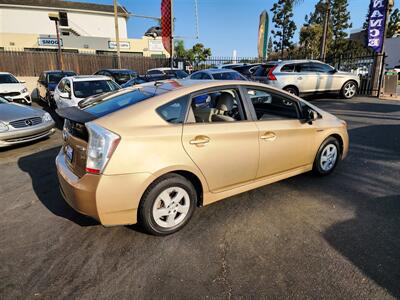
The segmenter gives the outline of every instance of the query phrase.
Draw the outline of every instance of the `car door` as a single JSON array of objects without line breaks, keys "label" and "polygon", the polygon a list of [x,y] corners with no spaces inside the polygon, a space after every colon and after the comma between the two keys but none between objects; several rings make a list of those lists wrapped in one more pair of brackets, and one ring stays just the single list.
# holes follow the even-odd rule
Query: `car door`
[{"label": "car door", "polygon": [[68,107],[69,105],[65,102],[68,101],[70,100],[68,99],[66,99],[60,95],[68,92],[70,93],[71,92],[70,85],[70,81],[67,79],[62,79],[58,85],[55,90],[54,96],[54,100],[58,108]]},{"label": "car door", "polygon": [[46,95],[46,75],[47,74],[43,73],[39,76],[37,87],[37,89],[39,96],[39,97],[44,99]]},{"label": "car door", "polygon": [[313,67],[318,73],[319,78],[318,89],[319,92],[325,92],[340,90],[338,78],[335,75],[335,69],[332,67],[326,64],[317,62],[313,62]]},{"label": "car door", "polygon": [[[242,96],[239,89],[233,86],[226,86],[226,87],[205,91],[191,95],[189,117],[183,128],[182,142],[184,149],[202,173],[206,179],[209,187],[212,192],[217,192],[230,189],[234,186],[253,180],[257,172],[259,156],[258,130],[254,122],[248,119],[248,111],[245,111],[242,104]],[[216,118],[205,118],[197,115],[201,109],[203,113],[208,109]],[[224,106],[225,97],[232,100],[232,107]]]},{"label": "car door", "polygon": [[312,151],[312,146],[314,143],[316,128],[314,124],[309,124],[301,120],[302,116],[298,102],[289,96],[264,88],[246,87],[244,92],[246,95],[259,131],[260,160],[257,178],[272,176],[304,166],[311,164],[314,158]]},{"label": "car door", "polygon": [[296,74],[295,72],[296,79],[298,83],[299,92],[302,93],[313,93],[319,90],[319,75],[318,73],[311,62],[306,62],[308,63],[301,63],[296,66]]}]

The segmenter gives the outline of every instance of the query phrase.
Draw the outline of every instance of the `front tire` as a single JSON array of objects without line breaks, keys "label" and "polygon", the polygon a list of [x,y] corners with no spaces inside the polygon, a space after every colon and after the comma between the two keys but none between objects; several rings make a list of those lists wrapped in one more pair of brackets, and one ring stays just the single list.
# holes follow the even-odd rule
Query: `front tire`
[{"label": "front tire", "polygon": [[314,162],[313,169],[314,174],[321,176],[325,176],[331,174],[334,170],[339,162],[341,153],[340,149],[340,145],[337,139],[333,137],[329,137],[323,142],[318,151]]},{"label": "front tire", "polygon": [[282,89],[290,94],[297,96],[299,96],[299,91],[297,90],[298,89],[292,86],[287,86],[289,87],[284,87],[286,88]]},{"label": "front tire", "polygon": [[170,174],[156,180],[155,182],[151,184],[144,194],[139,206],[139,220],[146,231],[154,235],[158,235],[162,236],[171,234],[183,228],[187,224],[194,212],[197,200],[197,196],[196,191],[192,183],[184,177],[177,174]]},{"label": "front tire", "polygon": [[346,99],[350,99],[354,97],[357,93],[358,87],[356,82],[352,81],[347,81],[343,86],[341,92],[341,96]]}]

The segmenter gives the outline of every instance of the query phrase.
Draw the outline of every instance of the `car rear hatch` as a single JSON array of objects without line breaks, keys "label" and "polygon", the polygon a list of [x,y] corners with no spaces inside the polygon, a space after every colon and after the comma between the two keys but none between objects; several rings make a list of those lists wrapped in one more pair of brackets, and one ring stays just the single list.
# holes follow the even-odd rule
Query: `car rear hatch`
[{"label": "car rear hatch", "polygon": [[254,73],[252,77],[252,80],[264,83],[268,83],[272,80],[276,80],[273,75],[273,72],[277,66],[278,65],[274,63],[270,63],[268,64],[264,64],[259,66]]},{"label": "car rear hatch", "polygon": [[65,119],[63,131],[63,137],[64,143],[61,150],[64,152],[66,163],[72,172],[79,177],[82,177],[86,172],[85,170],[86,166],[87,150],[89,135],[85,123],[95,120],[97,117],[89,113],[74,107],[57,110],[58,114]]}]

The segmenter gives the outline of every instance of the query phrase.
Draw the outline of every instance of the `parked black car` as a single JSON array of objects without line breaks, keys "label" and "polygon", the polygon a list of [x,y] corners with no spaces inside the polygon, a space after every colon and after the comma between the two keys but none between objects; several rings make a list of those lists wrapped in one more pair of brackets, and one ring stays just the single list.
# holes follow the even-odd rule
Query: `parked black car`
[{"label": "parked black car", "polygon": [[240,66],[233,66],[229,68],[240,73],[246,77],[248,78],[252,78],[251,77],[255,71],[261,64],[262,63],[258,63],[254,64],[247,64]]},{"label": "parked black car", "polygon": [[53,70],[51,71],[46,71],[42,72],[38,79],[37,86],[37,95],[39,99],[44,101],[51,107],[54,103],[53,95],[55,88],[62,78],[70,76],[78,75],[73,71],[67,71]]},{"label": "parked black car", "polygon": [[107,76],[113,79],[117,84],[122,85],[124,84],[130,80],[136,78],[138,75],[138,73],[132,70],[128,69],[103,69],[98,71],[93,75],[100,75]]},{"label": "parked black car", "polygon": [[172,69],[168,67],[162,67],[164,68],[159,68],[149,69],[146,73],[146,78],[151,78],[153,79],[148,81],[157,81],[169,79],[181,79],[185,78],[189,76],[186,72],[178,68],[174,68]]},{"label": "parked black car", "polygon": [[130,87],[136,85],[152,81],[152,79],[144,76],[139,76],[137,77],[132,79],[125,83],[126,84],[121,85],[122,88]]}]

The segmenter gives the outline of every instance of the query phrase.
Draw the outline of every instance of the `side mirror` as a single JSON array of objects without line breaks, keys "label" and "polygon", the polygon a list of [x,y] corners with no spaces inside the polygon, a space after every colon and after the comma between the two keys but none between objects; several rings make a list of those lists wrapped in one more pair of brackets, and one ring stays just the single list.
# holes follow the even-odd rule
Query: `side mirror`
[{"label": "side mirror", "polygon": [[334,74],[338,72],[338,71],[335,67],[334,69],[329,72],[329,73]]},{"label": "side mirror", "polygon": [[71,99],[71,97],[70,93],[67,92],[63,92],[59,94],[60,98],[69,99]]},{"label": "side mirror", "polygon": [[319,116],[318,117],[318,113],[311,109],[308,109],[307,112],[307,122],[310,123],[311,123],[317,120]]}]

